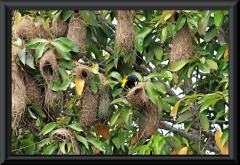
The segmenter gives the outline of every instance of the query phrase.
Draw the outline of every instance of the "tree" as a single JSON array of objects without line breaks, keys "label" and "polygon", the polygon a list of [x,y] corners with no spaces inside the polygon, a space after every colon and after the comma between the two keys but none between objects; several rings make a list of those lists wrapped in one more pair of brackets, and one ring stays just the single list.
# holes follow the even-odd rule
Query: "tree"
[{"label": "tree", "polygon": [[[12,150],[13,154],[32,154],[39,155],[64,154],[68,155],[79,154],[131,155],[135,154],[152,155],[167,155],[182,154],[187,155],[228,154],[228,11],[218,10],[214,11],[184,10],[151,10],[117,11],[106,10],[96,11],[85,10],[79,11],[50,10],[30,11],[13,11],[12,38]],[[128,75],[135,75],[139,81],[137,85],[129,90],[123,89],[120,85],[126,83]]]}]

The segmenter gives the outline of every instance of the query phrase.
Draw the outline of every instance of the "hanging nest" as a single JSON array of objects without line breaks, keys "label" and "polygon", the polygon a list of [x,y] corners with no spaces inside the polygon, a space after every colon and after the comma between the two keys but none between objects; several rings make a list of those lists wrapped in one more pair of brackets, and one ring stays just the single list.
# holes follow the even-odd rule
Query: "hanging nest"
[{"label": "hanging nest", "polygon": [[92,72],[90,68],[84,65],[80,64],[79,63],[77,70],[78,68],[78,71],[77,78],[85,81],[85,83],[82,95],[83,97],[81,101],[82,101],[80,112],[80,118],[81,126],[85,127],[86,126],[90,127],[94,125],[96,125],[95,124],[97,120],[97,113],[98,97],[98,93],[94,94],[91,89],[90,86],[90,81],[92,78]]},{"label": "hanging nest", "polygon": [[172,22],[175,23],[176,23],[181,13],[181,10],[174,10],[172,13]]},{"label": "hanging nest", "polygon": [[109,120],[113,112],[113,106],[109,104],[112,102],[113,98],[112,98],[110,86],[104,86],[106,87],[102,88],[103,84],[106,82],[106,79],[103,74],[99,73],[100,83],[99,90],[100,88],[99,92],[98,109],[98,118],[101,123],[102,124],[106,124]]},{"label": "hanging nest", "polygon": [[51,37],[50,30],[51,29],[44,28],[42,21],[38,21],[40,22],[36,22],[35,25],[36,31],[36,35],[38,38],[42,38],[46,39]]},{"label": "hanging nest", "polygon": [[87,31],[85,22],[82,19],[80,14],[79,13],[75,13],[73,12],[68,25],[69,27],[67,35],[67,38],[71,40],[79,49],[81,51],[78,53],[72,53],[72,57],[74,60],[78,60],[84,56],[86,51],[86,46],[85,46]]},{"label": "hanging nest", "polygon": [[140,121],[139,128],[139,137],[148,138],[157,131],[159,123],[160,118],[159,116],[158,107],[154,104],[152,102],[148,97],[147,94],[144,89],[145,83],[139,83],[138,85],[134,87],[129,91],[127,95],[127,99],[133,106],[142,110],[144,114],[144,121]]},{"label": "hanging nest", "polygon": [[[192,56],[192,51],[191,36],[187,21],[186,22],[182,28],[176,32],[176,34],[173,40],[172,48],[170,54],[170,67],[174,65],[174,63],[175,63],[182,60],[191,58]],[[177,78],[178,72],[174,72],[173,74],[175,83],[177,83]]]},{"label": "hanging nest", "polygon": [[[73,150],[74,154],[74,155],[78,155],[82,154],[80,152],[79,144],[76,141],[72,132],[73,131],[68,130],[64,128],[60,128],[58,129],[53,131],[53,134],[54,138],[55,138],[61,141],[61,140],[63,141],[70,142],[72,145]],[[63,154],[62,152],[61,154]]]},{"label": "hanging nest", "polygon": [[39,108],[39,109],[43,109],[43,96],[42,89],[39,85],[37,81],[33,78],[33,76],[27,73],[25,73],[26,90],[28,91],[26,91],[28,102],[32,103],[33,106]]},{"label": "hanging nest", "polygon": [[29,17],[31,16],[26,15],[22,18],[24,19],[18,24],[13,26],[12,29],[13,33],[13,37],[14,39],[18,39],[19,38],[23,40],[27,40],[35,38],[37,33],[36,30],[35,24],[34,23],[33,18]]},{"label": "hanging nest", "polygon": [[26,110],[27,99],[26,92],[26,87],[24,83],[24,77],[22,72],[18,65],[17,65],[15,61],[12,61],[12,127],[13,131],[17,134],[17,129],[18,129],[20,124],[22,123],[24,114]]},{"label": "hanging nest", "polygon": [[60,18],[57,18],[59,19],[55,22],[54,22],[52,26],[51,31],[53,33],[56,38],[61,37],[65,37],[67,34],[68,27],[66,22],[64,21]]},{"label": "hanging nest", "polygon": [[119,52],[129,53],[132,47],[135,36],[135,32],[133,24],[133,20],[132,18],[131,11],[129,10],[118,10],[117,18],[118,24],[117,22],[116,33],[116,43],[119,50]]},{"label": "hanging nest", "polygon": [[47,113],[50,120],[54,121],[55,119],[59,114],[63,107],[63,92],[61,91],[56,92],[51,89],[54,81],[61,83],[60,78],[58,71],[58,68],[55,51],[51,49],[44,53],[39,62],[40,71],[42,75],[45,80],[46,84],[46,86],[44,94],[44,106],[46,110],[46,114]]}]

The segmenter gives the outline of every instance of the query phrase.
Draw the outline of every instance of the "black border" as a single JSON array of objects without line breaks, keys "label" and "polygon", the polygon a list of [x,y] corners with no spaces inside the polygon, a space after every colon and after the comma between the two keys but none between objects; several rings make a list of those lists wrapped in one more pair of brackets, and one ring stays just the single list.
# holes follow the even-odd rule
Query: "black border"
[{"label": "black border", "polygon": [[[238,76],[237,65],[239,53],[237,38],[239,33],[238,16],[239,0],[177,0],[155,1],[151,0],[145,1],[129,0],[127,1],[123,0],[119,1],[115,0],[81,0],[77,1],[73,0],[64,1],[44,0],[39,1],[33,0],[0,0],[0,83],[0,160],[0,164],[41,164],[45,163],[70,164],[76,164],[90,162],[109,164],[121,164],[125,162],[132,162],[140,164],[146,164],[154,163],[158,164],[167,163],[180,163],[189,164],[210,163],[223,164],[227,163],[236,164],[238,163],[237,151],[238,137],[237,120],[239,108],[237,108],[237,100],[238,96],[236,92],[238,88],[237,78]],[[11,156],[11,128],[10,124],[11,118],[11,39],[11,10],[19,10],[22,9],[34,10],[39,9],[45,10],[50,9],[70,9],[74,10],[81,9],[99,9],[164,9],[199,9],[209,9],[213,10],[220,9],[229,10],[229,55],[229,67],[230,71],[229,82],[229,99],[230,103],[229,124],[230,135],[229,136],[229,156]],[[234,75],[234,69],[236,73]]]}]

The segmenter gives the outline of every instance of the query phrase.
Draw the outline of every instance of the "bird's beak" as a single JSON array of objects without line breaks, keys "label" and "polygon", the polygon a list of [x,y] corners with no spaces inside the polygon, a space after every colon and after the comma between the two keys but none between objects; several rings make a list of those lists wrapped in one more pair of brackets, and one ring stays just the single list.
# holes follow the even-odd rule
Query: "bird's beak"
[{"label": "bird's beak", "polygon": [[137,82],[138,81],[134,82],[135,86],[139,83]]}]

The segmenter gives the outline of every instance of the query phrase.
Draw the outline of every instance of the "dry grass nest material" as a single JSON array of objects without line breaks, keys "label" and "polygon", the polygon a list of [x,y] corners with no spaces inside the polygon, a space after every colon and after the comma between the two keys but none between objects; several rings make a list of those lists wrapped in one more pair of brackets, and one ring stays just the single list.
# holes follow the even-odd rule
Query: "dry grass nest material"
[{"label": "dry grass nest material", "polygon": [[79,145],[76,141],[72,132],[73,131],[68,130],[64,128],[60,128],[58,129],[53,131],[53,136],[54,134],[56,138],[59,138],[59,140],[64,140],[62,141],[70,142],[72,145],[73,151],[75,155],[80,155],[80,150]]},{"label": "dry grass nest material", "polygon": [[51,31],[56,38],[61,37],[65,37],[67,34],[68,27],[66,22],[64,21],[60,18],[55,22],[54,22],[52,26]]},{"label": "dry grass nest material", "polygon": [[116,33],[116,40],[117,46],[120,52],[124,52],[129,53],[132,47],[133,42],[135,37],[135,32],[133,24],[133,20],[132,18],[131,11],[129,10],[118,10],[117,18],[118,24],[117,22]]},{"label": "dry grass nest material", "polygon": [[79,13],[75,13],[73,12],[68,25],[68,29],[67,38],[69,39],[79,48],[80,52],[78,53],[74,53],[73,52],[72,57],[74,60],[78,60],[84,56],[86,51],[86,44],[85,46],[87,32],[86,25],[86,24],[82,19],[80,14]]},{"label": "dry grass nest material", "polygon": [[157,131],[159,123],[160,118],[159,117],[158,107],[154,104],[151,101],[148,97],[144,87],[145,85],[145,83],[139,83],[138,85],[134,87],[129,91],[127,95],[127,99],[133,106],[142,110],[144,114],[144,121],[140,121],[139,130],[139,136],[144,138],[148,138]]}]

